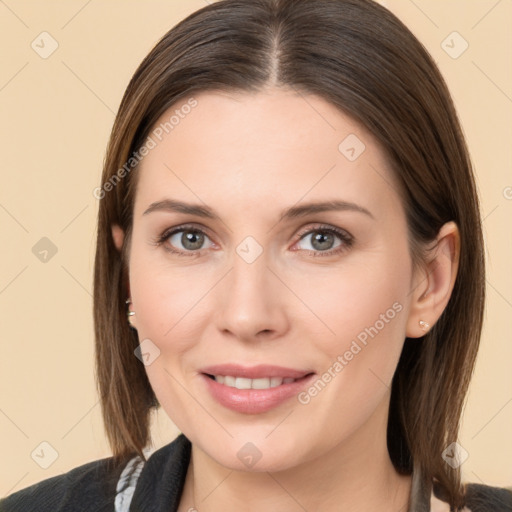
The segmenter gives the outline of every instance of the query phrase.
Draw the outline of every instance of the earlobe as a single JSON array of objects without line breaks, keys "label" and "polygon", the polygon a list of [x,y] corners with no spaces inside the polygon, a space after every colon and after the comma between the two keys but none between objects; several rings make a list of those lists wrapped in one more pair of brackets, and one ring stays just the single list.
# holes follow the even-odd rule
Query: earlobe
[{"label": "earlobe", "polygon": [[114,223],[111,227],[112,237],[115,245],[118,251],[121,251],[122,249],[124,238],[124,232],[120,226]]},{"label": "earlobe", "polygon": [[458,270],[460,251],[460,237],[457,225],[452,221],[443,225],[436,239],[436,243],[428,257],[428,262],[423,268],[415,282],[415,287],[411,292],[413,296],[410,309],[406,333],[407,337],[415,338],[424,336],[437,321],[448,304],[455,282]]}]

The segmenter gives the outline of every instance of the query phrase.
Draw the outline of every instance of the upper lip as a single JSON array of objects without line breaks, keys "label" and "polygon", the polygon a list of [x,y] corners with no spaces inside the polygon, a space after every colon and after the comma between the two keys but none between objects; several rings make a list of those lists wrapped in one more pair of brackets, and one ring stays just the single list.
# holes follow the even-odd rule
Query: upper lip
[{"label": "upper lip", "polygon": [[239,377],[254,379],[268,377],[278,377],[299,379],[313,372],[310,370],[301,370],[283,367],[279,366],[262,364],[254,366],[244,366],[236,364],[219,364],[202,368],[199,372],[211,375],[217,375]]}]

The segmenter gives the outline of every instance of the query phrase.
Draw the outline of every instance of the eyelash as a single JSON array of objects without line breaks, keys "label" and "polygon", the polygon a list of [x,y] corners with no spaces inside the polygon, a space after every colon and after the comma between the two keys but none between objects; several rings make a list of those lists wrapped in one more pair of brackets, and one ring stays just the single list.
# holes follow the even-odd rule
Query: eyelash
[{"label": "eyelash", "polygon": [[[341,240],[342,244],[336,248],[325,251],[318,251],[304,250],[314,257],[319,257],[331,256],[342,253],[349,249],[354,244],[354,239],[349,233],[344,230],[327,225],[320,225],[310,228],[299,233],[299,238],[297,242],[301,241],[307,235],[318,232],[332,234],[336,236]],[[179,232],[190,232],[204,235],[209,238],[206,232],[201,229],[189,224],[185,224],[166,230],[154,241],[155,245],[160,246],[164,245],[170,237]],[[164,247],[165,250],[178,256],[191,257],[199,255],[202,250],[190,251],[183,251],[174,249],[169,244]]]}]

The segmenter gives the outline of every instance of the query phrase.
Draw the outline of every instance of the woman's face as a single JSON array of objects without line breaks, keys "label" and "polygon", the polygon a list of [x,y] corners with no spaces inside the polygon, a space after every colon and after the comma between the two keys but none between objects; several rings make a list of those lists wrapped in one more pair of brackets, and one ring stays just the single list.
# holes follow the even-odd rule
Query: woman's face
[{"label": "woman's face", "polygon": [[[390,385],[410,322],[408,318],[414,281],[408,244],[406,220],[395,179],[379,147],[366,130],[321,98],[282,89],[271,89],[256,94],[200,93],[192,101],[179,103],[164,114],[152,132],[153,146],[140,165],[134,211],[129,276],[135,323],[145,356],[147,374],[160,404],[180,430],[200,449],[225,467],[250,469],[257,458],[256,472],[289,468],[345,445],[352,449],[385,440]],[[206,374],[220,375],[218,383]]]}]

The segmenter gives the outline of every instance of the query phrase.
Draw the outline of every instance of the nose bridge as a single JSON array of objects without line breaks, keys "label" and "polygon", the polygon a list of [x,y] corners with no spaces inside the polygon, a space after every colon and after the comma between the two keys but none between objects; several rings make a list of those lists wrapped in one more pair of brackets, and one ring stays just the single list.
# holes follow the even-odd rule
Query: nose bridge
[{"label": "nose bridge", "polygon": [[268,275],[269,273],[267,257],[262,248],[260,252],[255,246],[253,242],[242,242],[236,249],[232,262],[232,268],[227,291],[227,304],[231,307],[235,306],[241,315],[249,316],[249,310],[253,315],[259,310],[265,309],[270,306],[270,293],[272,286],[269,282]]},{"label": "nose bridge", "polygon": [[232,259],[231,270],[227,276],[221,291],[221,299],[219,305],[219,329],[229,331],[238,337],[250,339],[263,331],[280,332],[285,327],[286,321],[278,280],[273,276],[267,254],[259,243],[251,237],[246,237],[235,249]]}]

